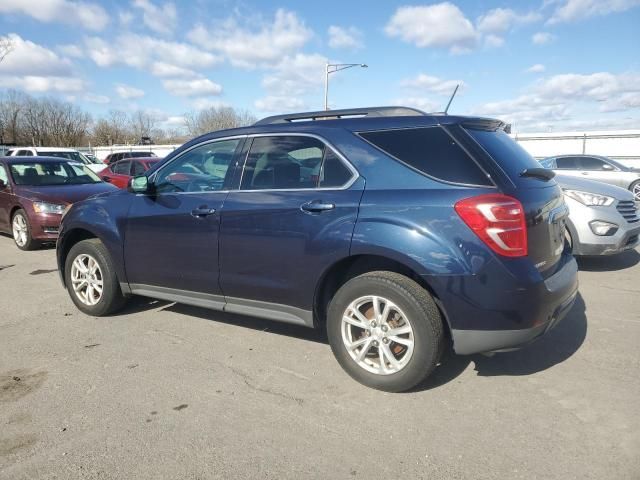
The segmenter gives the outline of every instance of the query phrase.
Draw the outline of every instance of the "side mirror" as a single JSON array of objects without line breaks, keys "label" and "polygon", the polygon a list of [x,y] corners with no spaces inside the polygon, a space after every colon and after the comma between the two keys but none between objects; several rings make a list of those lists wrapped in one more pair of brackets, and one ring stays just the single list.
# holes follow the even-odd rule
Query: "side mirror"
[{"label": "side mirror", "polygon": [[608,171],[613,171],[614,169],[615,168],[611,165],[606,163],[604,164],[603,165],[603,170]]},{"label": "side mirror", "polygon": [[0,190],[2,190],[6,189],[7,185],[4,180],[0,179]]},{"label": "side mirror", "polygon": [[148,193],[151,185],[147,177],[143,175],[141,176],[133,177],[129,182],[129,190],[134,193]]}]

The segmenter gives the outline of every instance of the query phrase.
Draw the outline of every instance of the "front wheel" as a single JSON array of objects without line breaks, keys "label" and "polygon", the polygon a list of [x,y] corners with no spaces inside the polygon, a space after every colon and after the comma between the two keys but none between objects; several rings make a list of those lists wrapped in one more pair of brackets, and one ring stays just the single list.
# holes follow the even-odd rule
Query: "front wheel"
[{"label": "front wheel", "polygon": [[14,241],[17,247],[25,251],[37,249],[40,245],[39,242],[33,239],[31,226],[25,211],[19,208],[12,217],[12,232]]},{"label": "front wheel", "polygon": [[122,294],[112,261],[108,251],[99,239],[88,239],[77,243],[71,248],[65,263],[65,283],[72,300],[81,311],[92,316],[103,316],[111,314],[123,306],[125,299]]},{"label": "front wheel", "polygon": [[629,190],[633,193],[635,201],[638,202],[640,201],[640,180],[633,182],[630,187]]},{"label": "front wheel", "polygon": [[357,381],[369,387],[390,392],[399,392],[408,390],[420,383],[433,371],[439,361],[444,345],[443,323],[438,309],[428,292],[414,281],[404,276],[393,272],[380,271],[366,273],[348,281],[337,292],[329,305],[327,319],[328,338],[334,355],[344,370]]}]

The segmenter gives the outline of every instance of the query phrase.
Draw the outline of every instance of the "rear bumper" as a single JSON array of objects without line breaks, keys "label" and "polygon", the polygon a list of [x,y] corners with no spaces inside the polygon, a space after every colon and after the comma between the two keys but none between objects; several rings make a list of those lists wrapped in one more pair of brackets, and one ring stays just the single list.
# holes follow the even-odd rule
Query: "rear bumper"
[{"label": "rear bumper", "polygon": [[452,334],[455,353],[463,355],[484,352],[506,351],[521,347],[533,341],[546,333],[554,327],[559,321],[563,319],[570,310],[574,303],[577,295],[577,290],[555,310],[549,321],[531,328],[516,330],[452,330]]},{"label": "rear bumper", "polygon": [[440,304],[449,324],[455,353],[469,354],[510,349],[526,344],[550,330],[566,315],[575,301],[578,291],[577,266],[575,259],[563,253],[562,263],[554,274],[545,279],[533,267],[528,259],[517,265],[511,264],[507,270],[501,262],[497,262],[491,267],[479,274],[446,278],[434,286]]}]

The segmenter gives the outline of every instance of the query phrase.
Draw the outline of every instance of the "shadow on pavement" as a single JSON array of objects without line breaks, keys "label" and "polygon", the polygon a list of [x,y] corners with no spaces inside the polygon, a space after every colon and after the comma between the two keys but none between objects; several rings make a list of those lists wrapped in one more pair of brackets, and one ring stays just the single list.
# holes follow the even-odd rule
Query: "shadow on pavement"
[{"label": "shadow on pavement", "polygon": [[593,257],[577,257],[578,266],[580,271],[590,271],[595,272],[614,271],[621,270],[632,267],[640,263],[640,253],[634,249],[616,255]]},{"label": "shadow on pavement", "polygon": [[[411,390],[417,392],[436,388],[456,379],[473,361],[475,370],[479,376],[515,376],[530,375],[550,368],[566,360],[578,350],[586,338],[587,328],[586,308],[582,297],[579,293],[573,308],[555,328],[529,345],[519,350],[509,352],[497,353],[492,356],[477,355],[465,356],[455,355],[450,346],[444,354],[441,363],[424,383]],[[130,314],[155,308],[192,317],[219,322],[263,332],[291,337],[306,341],[328,344],[325,330],[316,330],[305,327],[241,315],[214,311],[203,308],[140,297],[134,297],[119,314]],[[327,348],[327,356],[331,352]]]},{"label": "shadow on pavement", "polygon": [[413,391],[429,390],[445,384],[455,379],[473,362],[475,370],[479,376],[513,376],[530,375],[550,368],[568,359],[578,350],[586,338],[587,328],[586,308],[582,296],[578,294],[574,306],[564,319],[559,322],[555,328],[526,347],[512,352],[497,353],[492,356],[477,355],[465,356],[457,356],[449,349],[444,355],[441,363],[430,377],[420,386]]}]

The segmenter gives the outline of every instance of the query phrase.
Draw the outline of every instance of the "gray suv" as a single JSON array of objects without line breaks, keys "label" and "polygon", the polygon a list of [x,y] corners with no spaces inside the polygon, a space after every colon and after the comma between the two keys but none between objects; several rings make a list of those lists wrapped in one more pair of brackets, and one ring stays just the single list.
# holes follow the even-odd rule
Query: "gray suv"
[{"label": "gray suv", "polygon": [[619,253],[636,247],[639,241],[640,227],[640,217],[632,194],[628,191],[621,188],[594,181],[562,175],[558,175],[554,178],[563,190],[566,204],[569,208],[569,217],[566,223],[567,228],[566,233],[573,254],[577,256],[607,255]]},{"label": "gray suv", "polygon": [[626,166],[607,157],[592,155],[562,155],[543,159],[539,162],[545,167],[553,170],[564,175],[590,179],[606,183],[629,190],[633,193],[636,200],[640,202],[640,171],[634,169]]}]

